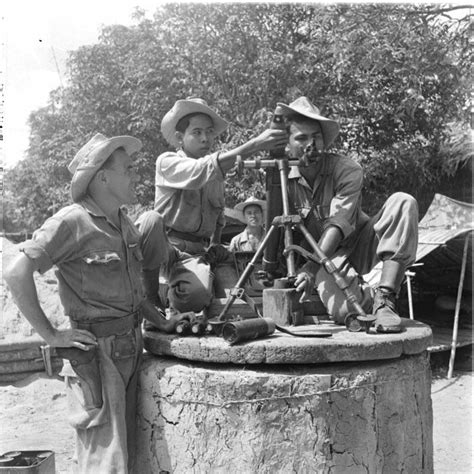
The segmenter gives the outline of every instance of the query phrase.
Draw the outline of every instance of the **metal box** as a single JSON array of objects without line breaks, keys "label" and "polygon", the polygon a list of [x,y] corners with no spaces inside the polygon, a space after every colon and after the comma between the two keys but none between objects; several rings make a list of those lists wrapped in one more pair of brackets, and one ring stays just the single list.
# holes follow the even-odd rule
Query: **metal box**
[{"label": "metal box", "polygon": [[39,450],[37,451],[10,451],[1,455],[0,458],[0,474],[55,474],[55,460],[53,451],[43,450]]}]

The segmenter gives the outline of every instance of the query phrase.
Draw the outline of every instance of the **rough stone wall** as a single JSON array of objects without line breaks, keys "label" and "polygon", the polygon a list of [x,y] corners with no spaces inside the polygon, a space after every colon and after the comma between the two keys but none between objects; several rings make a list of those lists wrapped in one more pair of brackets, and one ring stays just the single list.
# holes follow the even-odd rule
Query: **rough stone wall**
[{"label": "rough stone wall", "polygon": [[138,444],[137,471],[144,474],[165,471],[176,473],[347,473],[373,473],[386,472],[429,473],[433,472],[432,415],[430,388],[431,379],[428,356],[424,354],[375,363],[330,364],[319,366],[281,366],[239,367],[226,365],[192,364],[177,360],[152,357],[146,359],[141,370],[138,415],[137,440]]}]

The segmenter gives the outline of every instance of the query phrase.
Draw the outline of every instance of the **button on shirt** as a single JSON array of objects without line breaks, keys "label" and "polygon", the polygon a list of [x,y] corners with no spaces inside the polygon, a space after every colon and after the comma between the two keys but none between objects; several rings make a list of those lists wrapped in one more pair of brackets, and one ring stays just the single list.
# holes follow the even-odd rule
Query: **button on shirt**
[{"label": "button on shirt", "polygon": [[327,153],[323,155],[316,165],[317,171],[315,179],[312,185],[303,177],[297,167],[292,167],[288,176],[289,180],[288,188],[290,201],[294,208],[305,221],[312,218],[319,227],[321,233],[329,226],[338,226],[345,240],[364,224],[369,218],[361,209],[363,174],[362,167],[351,159],[340,155]]},{"label": "button on shirt", "polygon": [[218,163],[218,152],[198,159],[190,158],[182,151],[177,152],[167,152],[159,156],[156,162],[155,191],[155,210],[163,215],[167,227],[179,232],[188,233],[201,238],[210,238],[218,227],[224,227],[224,175]]},{"label": "button on shirt", "polygon": [[20,248],[29,257],[37,262],[40,273],[44,273],[54,265],[57,267],[59,293],[66,315],[77,321],[104,319],[123,316],[138,310],[145,297],[141,279],[141,252],[139,246],[139,233],[124,211],[120,210],[121,230],[109,221],[94,201],[89,196],[82,201],[66,207],[47,220],[33,235],[32,239],[25,242]]}]

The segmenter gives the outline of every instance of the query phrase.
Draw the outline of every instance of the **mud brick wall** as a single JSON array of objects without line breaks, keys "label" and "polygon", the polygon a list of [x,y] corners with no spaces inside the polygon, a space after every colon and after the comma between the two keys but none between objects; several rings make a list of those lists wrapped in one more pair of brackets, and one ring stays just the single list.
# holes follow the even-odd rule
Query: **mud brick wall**
[{"label": "mud brick wall", "polygon": [[137,441],[138,445],[137,472],[154,473],[165,471],[172,473],[286,473],[290,472],[347,473],[406,472],[433,473],[432,412],[430,393],[431,377],[427,352],[417,355],[382,361],[318,365],[295,365],[235,366],[223,364],[191,363],[175,359],[152,356],[146,358],[140,376]]}]

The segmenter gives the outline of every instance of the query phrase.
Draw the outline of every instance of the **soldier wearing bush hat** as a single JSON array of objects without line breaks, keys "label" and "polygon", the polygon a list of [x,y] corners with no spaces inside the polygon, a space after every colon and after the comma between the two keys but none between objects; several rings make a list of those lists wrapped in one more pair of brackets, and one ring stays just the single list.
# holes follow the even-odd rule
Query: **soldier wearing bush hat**
[{"label": "soldier wearing bush hat", "polygon": [[210,304],[213,294],[212,275],[209,264],[227,258],[227,252],[220,244],[221,231],[224,224],[224,175],[234,166],[237,156],[244,158],[263,150],[271,150],[286,144],[287,132],[280,130],[267,130],[243,144],[230,150],[215,150],[215,139],[227,129],[228,123],[201,98],[189,98],[177,101],[162,119],[161,130],[165,139],[175,150],[162,153],[156,160],[155,191],[155,208],[139,218],[137,223],[148,245],[144,250],[147,255],[147,286],[154,295],[158,290],[158,276],[160,272],[157,263],[153,263],[153,255],[159,254],[153,235],[160,226],[159,221],[163,219],[170,242],[179,250],[190,254],[193,258],[186,262],[186,268],[179,268],[175,265],[167,271],[169,290],[165,298],[170,306],[178,311],[200,311]]},{"label": "soldier wearing bush hat", "polygon": [[251,196],[244,201],[237,204],[234,208],[235,210],[240,212],[241,217],[240,218],[246,225],[245,230],[232,238],[229,247],[229,251],[235,252],[236,251],[255,252],[259,246],[264,237],[265,231],[263,223],[266,207],[266,202]]},{"label": "soldier wearing bush hat", "polygon": [[[32,238],[20,245],[20,253],[4,273],[4,277],[21,311],[37,332],[66,362],[61,373],[65,378],[67,394],[70,400],[70,422],[76,430],[76,472],[126,472],[133,467],[134,455],[133,436],[126,435],[134,432],[137,372],[141,358],[142,344],[141,321],[144,316],[162,330],[172,332],[180,316],[166,321],[146,299],[141,280],[142,272],[142,255],[140,249],[140,234],[120,206],[135,202],[135,185],[138,179],[131,155],[141,149],[141,141],[131,136],[106,137],[98,132],[77,153],[68,167],[72,175],[71,194],[74,203],[62,209],[50,218],[34,233]],[[53,326],[39,303],[34,278],[35,271],[43,273],[56,266],[59,294],[65,313],[70,319],[71,329],[59,329]]]},{"label": "soldier wearing bush hat", "polygon": [[[290,201],[327,256],[332,257],[335,264],[351,283],[362,305],[367,312],[373,312],[376,317],[376,329],[380,332],[398,332],[402,330],[402,323],[395,306],[395,299],[399,291],[406,270],[415,260],[418,237],[418,208],[416,200],[410,195],[398,192],[390,196],[377,214],[370,218],[362,209],[363,172],[360,165],[348,157],[326,151],[339,134],[339,126],[337,122],[322,115],[318,108],[306,97],[299,97],[288,105],[279,103],[286,117],[289,133],[288,152],[291,158],[298,159],[305,155],[308,166],[293,167],[290,172],[288,188]],[[321,298],[326,305],[328,311],[337,322],[344,323],[345,318],[352,309],[339,288],[325,270],[315,263],[308,263],[301,269],[295,284],[304,297],[311,291],[315,283]],[[381,273],[374,295],[368,285],[359,284],[363,275],[371,271],[379,262],[381,266]]]}]

